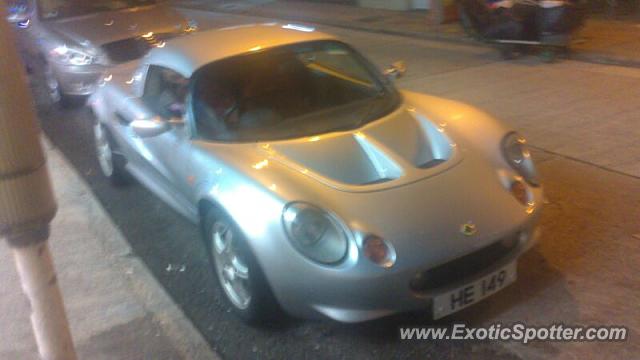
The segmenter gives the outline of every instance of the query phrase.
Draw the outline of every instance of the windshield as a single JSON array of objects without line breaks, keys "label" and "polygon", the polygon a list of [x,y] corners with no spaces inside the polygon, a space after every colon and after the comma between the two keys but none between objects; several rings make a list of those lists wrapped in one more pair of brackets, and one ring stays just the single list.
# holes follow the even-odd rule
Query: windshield
[{"label": "windshield", "polygon": [[195,73],[192,92],[194,113],[199,136],[207,140],[250,142],[277,140],[315,135],[335,131],[355,129],[390,112],[398,106],[399,94],[371,64],[347,45],[336,41],[317,41],[280,47],[262,51],[258,49],[253,53],[220,60],[205,66]]},{"label": "windshield", "polygon": [[41,19],[57,19],[85,15],[98,12],[107,11],[113,11],[142,6],[157,4],[159,0],[94,0],[90,1],[84,0],[38,0],[38,7]]}]

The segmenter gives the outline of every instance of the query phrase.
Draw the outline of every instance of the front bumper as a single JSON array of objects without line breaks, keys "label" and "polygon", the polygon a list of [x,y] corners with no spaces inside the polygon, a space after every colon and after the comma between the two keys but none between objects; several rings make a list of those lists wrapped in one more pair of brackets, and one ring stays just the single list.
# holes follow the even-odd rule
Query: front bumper
[{"label": "front bumper", "polygon": [[515,244],[488,265],[446,283],[421,291],[415,291],[410,284],[417,274],[426,272],[431,269],[445,266],[449,263],[477,252],[487,247],[473,250],[460,256],[452,257],[441,263],[434,263],[427,259],[422,262],[408,265],[396,265],[388,269],[381,268],[359,254],[354,263],[334,268],[313,263],[286,246],[278,247],[279,257],[288,261],[277,263],[278,270],[274,271],[273,265],[262,264],[275,296],[284,310],[292,316],[304,318],[322,318],[327,317],[337,321],[351,323],[362,322],[398,313],[419,310],[431,310],[432,300],[435,296],[446,293],[465,284],[470,283],[516,260],[536,243],[539,236],[539,230],[536,226],[540,211],[540,207],[531,215],[526,220],[499,234],[493,233],[490,239],[484,239],[483,243],[495,244],[507,239],[516,239]]},{"label": "front bumper", "polygon": [[[352,284],[357,291],[357,296],[368,300],[366,305],[359,309],[349,306],[313,304],[312,308],[318,313],[337,321],[354,323],[370,320],[402,312],[419,310],[432,311],[433,298],[437,296],[471,283],[517,260],[520,256],[534,245],[539,235],[539,229],[527,230],[514,234],[518,239],[518,244],[512,250],[490,265],[444,285],[430,290],[417,292],[412,289],[410,284],[417,274],[424,274],[426,269],[408,269],[399,273],[383,282],[379,279],[375,279],[375,284],[364,287]],[[372,301],[372,299],[383,299]]]},{"label": "front bumper", "polygon": [[[305,194],[306,200],[314,204],[322,204],[339,218],[350,231],[350,250],[342,263],[333,266],[318,264],[304,257],[290,243],[279,220],[280,214],[273,211],[273,218],[257,226],[255,214],[245,211],[231,212],[234,218],[246,218],[238,223],[244,229],[253,252],[282,308],[291,315],[307,318],[319,318],[328,317],[341,322],[361,322],[401,312],[431,309],[433,298],[474,281],[517,259],[535,243],[537,234],[535,230],[543,206],[543,191],[541,187],[527,186],[529,194],[527,204],[523,204],[509,191],[511,182],[505,180],[517,178],[515,172],[505,167],[487,165],[486,159],[468,151],[463,161],[453,168],[436,176],[395,188],[367,193],[325,192],[320,195]],[[362,250],[363,240],[370,235],[379,236],[393,245],[396,255],[396,263],[388,269],[378,266],[365,257]],[[434,271],[496,244],[511,239],[518,239],[509,250],[478,265],[474,261],[458,263],[451,271]],[[415,276],[425,273],[432,274],[434,278],[444,279],[416,289]],[[470,234],[463,231],[463,226],[470,223],[478,230]],[[266,208],[261,204],[255,208]]]},{"label": "front bumper", "polygon": [[76,66],[72,66],[56,64],[52,64],[53,74],[57,80],[60,92],[65,95],[78,96],[87,96],[93,93],[101,76],[103,76],[105,70],[104,66],[98,65]]}]

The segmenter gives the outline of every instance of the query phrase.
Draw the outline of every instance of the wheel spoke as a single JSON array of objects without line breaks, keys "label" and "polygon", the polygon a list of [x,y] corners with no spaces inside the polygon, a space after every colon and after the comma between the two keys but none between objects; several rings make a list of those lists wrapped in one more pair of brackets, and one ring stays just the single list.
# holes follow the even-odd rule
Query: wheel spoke
[{"label": "wheel spoke", "polygon": [[219,232],[214,232],[214,239],[213,243],[215,252],[219,255],[222,255],[225,251],[227,249],[227,245]]},{"label": "wheel spoke", "polygon": [[248,267],[241,262],[236,255],[232,260],[231,262],[235,273],[235,276],[239,278],[244,280],[248,280],[249,278],[249,272]]},{"label": "wheel spoke", "polygon": [[238,255],[237,245],[234,238],[233,228],[224,222],[216,221],[211,229],[212,253],[214,259],[216,271],[221,285],[229,300],[239,309],[246,309],[251,301],[251,293],[248,281],[250,277],[249,268],[241,259]]},{"label": "wheel spoke", "polygon": [[232,252],[233,236],[233,234],[228,227],[225,226],[222,232],[221,233],[221,237],[223,238],[226,245],[226,251],[228,254]]}]

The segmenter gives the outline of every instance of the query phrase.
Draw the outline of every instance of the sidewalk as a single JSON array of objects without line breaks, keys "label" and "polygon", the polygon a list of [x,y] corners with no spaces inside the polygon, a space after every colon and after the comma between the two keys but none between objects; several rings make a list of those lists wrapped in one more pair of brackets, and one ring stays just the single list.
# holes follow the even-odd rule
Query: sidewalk
[{"label": "sidewalk", "polygon": [[[103,360],[112,359],[218,359],[192,324],[177,307],[142,263],[131,251],[130,247],[85,184],[58,151],[45,142],[45,149],[59,207],[58,214],[53,222],[50,244],[70,323],[79,359]],[[37,359],[38,355],[34,337],[31,329],[29,305],[20,287],[11,252],[3,239],[0,244],[0,322],[0,359]]]},{"label": "sidewalk", "polygon": [[[426,24],[427,11],[397,11],[365,8],[336,4],[300,1],[250,0],[223,1],[207,0],[172,0],[175,6],[201,10],[247,15],[275,19],[321,24],[352,29],[418,38],[484,45],[466,36],[460,26],[456,23],[433,26]],[[618,21],[592,18],[588,20],[585,26],[578,35],[576,43],[572,45],[572,59],[587,62],[640,67],[640,22]]]}]

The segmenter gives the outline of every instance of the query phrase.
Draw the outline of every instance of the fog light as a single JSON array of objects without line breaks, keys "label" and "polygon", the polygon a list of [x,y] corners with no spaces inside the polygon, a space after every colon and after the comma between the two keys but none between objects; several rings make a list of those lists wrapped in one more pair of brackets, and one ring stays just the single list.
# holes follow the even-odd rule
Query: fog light
[{"label": "fog light", "polygon": [[520,203],[524,205],[528,205],[529,199],[529,195],[528,190],[526,185],[523,181],[519,180],[514,180],[510,186],[510,190],[512,194]]},{"label": "fog light", "polygon": [[363,250],[365,257],[366,257],[373,262],[378,265],[387,268],[391,267],[395,262],[396,257],[395,252],[391,246],[387,242],[381,238],[376,236],[369,236],[364,240],[363,245]]}]

